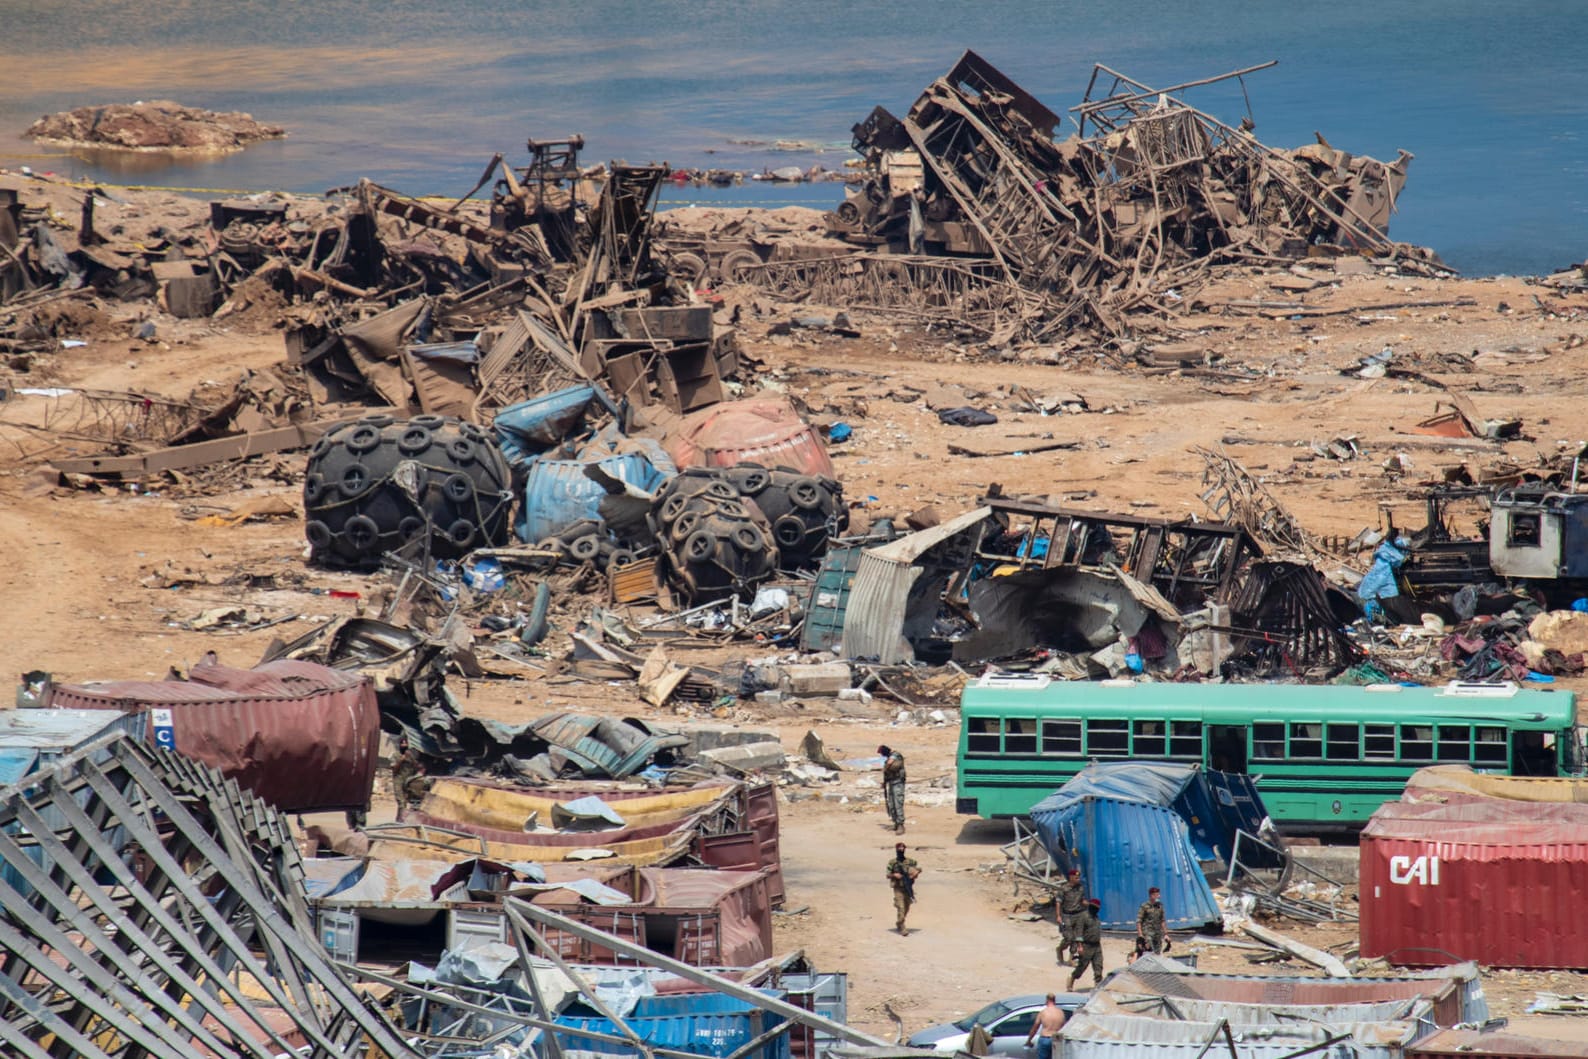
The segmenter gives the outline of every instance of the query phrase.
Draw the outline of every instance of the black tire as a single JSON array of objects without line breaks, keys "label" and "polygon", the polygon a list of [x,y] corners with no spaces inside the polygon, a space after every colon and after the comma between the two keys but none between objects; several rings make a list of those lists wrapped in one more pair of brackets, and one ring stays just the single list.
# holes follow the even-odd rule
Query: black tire
[{"label": "black tire", "polygon": [[786,515],[776,520],[773,524],[773,535],[780,549],[799,548],[804,542],[807,530],[805,523],[797,517],[792,515]]},{"label": "black tire", "polygon": [[396,421],[394,416],[387,414],[372,414],[362,418],[360,422],[373,426],[379,429],[383,429]]},{"label": "black tire", "polygon": [[732,535],[733,543],[743,551],[755,551],[765,548],[765,539],[760,529],[752,524],[745,524],[735,528]]},{"label": "black tire", "polygon": [[426,533],[427,525],[424,519],[412,515],[404,517],[397,525],[397,535],[402,542],[406,543]]},{"label": "black tire", "polygon": [[408,456],[418,456],[430,448],[433,438],[431,431],[426,427],[411,422],[398,438],[397,445],[398,451]]},{"label": "black tire", "polygon": [[716,506],[717,512],[724,516],[735,519],[748,518],[748,511],[743,503],[736,500],[721,500]]},{"label": "black tire", "polygon": [[660,510],[660,517],[665,524],[672,524],[683,515],[690,505],[691,497],[679,494],[674,494],[663,501]]},{"label": "black tire", "polygon": [[461,437],[452,440],[447,444],[446,451],[449,458],[456,464],[465,465],[473,462],[478,454],[478,446],[476,442],[466,437]]},{"label": "black tire", "polygon": [[380,527],[373,519],[365,515],[354,515],[344,524],[341,532],[350,547],[360,552],[366,552],[376,546],[380,537]]},{"label": "black tire", "polygon": [[382,439],[381,428],[362,420],[350,430],[342,441],[343,445],[352,453],[361,454],[374,451],[380,444]]},{"label": "black tire", "polygon": [[554,552],[560,557],[567,556],[567,547],[566,543],[556,537],[548,537],[543,539],[536,544],[536,550]]},{"label": "black tire", "polygon": [[428,430],[436,430],[445,427],[448,421],[445,417],[432,414],[423,414],[407,421],[410,426],[418,427]]},{"label": "black tire", "polygon": [[303,497],[306,508],[314,505],[324,498],[327,487],[323,476],[317,473],[310,473],[305,476],[303,491]]},{"label": "black tire", "polygon": [[809,477],[802,477],[789,484],[788,493],[791,504],[803,510],[813,511],[820,509],[825,491],[817,479]]},{"label": "black tire", "polygon": [[450,543],[458,549],[467,550],[473,542],[477,532],[475,524],[467,519],[460,518],[456,520],[447,528],[445,536]]},{"label": "black tire", "polygon": [[740,466],[744,469],[736,468],[738,472],[735,477],[737,489],[742,496],[755,496],[764,491],[771,481],[771,473],[766,468],[753,465],[746,467]]},{"label": "black tire", "polygon": [[680,252],[672,256],[673,273],[691,284],[697,284],[705,277],[707,270],[707,262],[694,252]]},{"label": "black tire", "polygon": [[475,496],[475,487],[473,482],[467,475],[460,473],[454,473],[445,480],[442,487],[442,491],[446,499],[459,506],[471,504]]},{"label": "black tire", "polygon": [[601,539],[597,535],[591,534],[577,539],[568,547],[568,553],[571,558],[581,562],[593,559],[600,554]]},{"label": "black tire", "polygon": [[319,551],[329,547],[332,542],[332,532],[327,524],[319,520],[309,520],[305,526],[305,532],[306,538],[313,549]]},{"label": "black tire", "polygon": [[687,510],[672,523],[669,533],[672,540],[679,543],[686,541],[698,528],[702,517],[699,511]]},{"label": "black tire", "polygon": [[535,594],[528,617],[519,634],[520,642],[527,647],[533,647],[543,639],[548,629],[548,619],[551,594],[549,586],[544,582],[539,582],[536,587]]},{"label": "black tire", "polygon": [[367,467],[357,462],[345,466],[338,484],[338,488],[342,495],[349,499],[354,499],[364,494],[372,484],[372,477]]},{"label": "black tire", "polygon": [[609,559],[609,567],[626,566],[631,564],[636,561],[636,557],[632,550],[619,548],[613,551]]},{"label": "black tire", "polygon": [[684,542],[681,553],[685,560],[691,562],[700,562],[710,557],[716,548],[716,538],[710,533],[700,529],[694,533]]},{"label": "black tire", "polygon": [[736,500],[740,493],[727,481],[718,480],[713,482],[705,489],[705,494],[711,496],[726,500]]}]

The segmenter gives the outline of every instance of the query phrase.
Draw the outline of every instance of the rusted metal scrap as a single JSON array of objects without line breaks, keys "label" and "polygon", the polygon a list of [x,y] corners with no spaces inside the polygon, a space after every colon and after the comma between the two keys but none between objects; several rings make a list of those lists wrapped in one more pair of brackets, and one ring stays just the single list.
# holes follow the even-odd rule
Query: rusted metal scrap
[{"label": "rusted metal scrap", "polygon": [[[1335,150],[1324,141],[1289,152],[1268,148],[1252,137],[1250,119],[1232,128],[1180,101],[1176,91],[1254,72],[1272,63],[1158,90],[1098,65],[1083,102],[1073,109],[1080,134],[1058,138],[1059,117],[976,53],[967,51],[947,74],[930,84],[903,119],[879,107],[854,128],[853,146],[867,161],[867,178],[827,219],[829,231],[852,242],[894,254],[952,256],[966,266],[985,265],[1009,291],[1024,332],[1038,339],[1081,324],[1117,337],[1128,329],[1127,313],[1177,314],[1214,262],[1296,259],[1318,244],[1394,257],[1415,266],[1438,263],[1430,254],[1390,242],[1386,227],[1412,155],[1404,152],[1391,164]],[[913,308],[943,306],[923,296]]]}]

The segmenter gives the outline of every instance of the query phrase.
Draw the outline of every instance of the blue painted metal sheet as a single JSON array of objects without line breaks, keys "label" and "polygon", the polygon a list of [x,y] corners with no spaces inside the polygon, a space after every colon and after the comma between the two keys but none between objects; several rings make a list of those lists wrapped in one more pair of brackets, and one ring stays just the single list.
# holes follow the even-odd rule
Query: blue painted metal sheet
[{"label": "blue painted metal sheet", "polygon": [[[717,1059],[723,1059],[767,1030],[785,1021],[783,1017],[724,994],[705,993],[642,997],[632,1013],[624,1016],[626,1023],[648,1043]],[[615,1055],[637,1055],[632,1047],[612,1042],[599,1041],[567,1033],[556,1034],[564,1049]],[[568,1028],[615,1034],[618,1029],[606,1018],[563,1014],[555,1020]],[[789,1034],[783,1034],[750,1054],[755,1059],[790,1059]]]},{"label": "blue painted metal sheet", "polygon": [[579,427],[586,411],[597,395],[595,389],[587,384],[551,392],[501,409],[493,418],[493,426],[501,449],[511,465],[519,466],[558,445]]},{"label": "blue painted metal sheet", "polygon": [[580,520],[600,518],[599,503],[606,493],[602,486],[585,475],[585,468],[592,463],[610,476],[651,493],[670,477],[670,468],[664,472],[646,453],[624,452],[595,461],[537,460],[531,464],[525,488],[525,500],[515,529],[521,540],[532,543],[557,535]]},{"label": "blue painted metal sheet", "polygon": [[1063,863],[1079,863],[1090,896],[1101,899],[1100,919],[1107,930],[1134,930],[1138,908],[1153,885],[1161,888],[1167,926],[1174,929],[1195,928],[1221,920],[1220,910],[1193,850],[1185,821],[1170,808],[1088,794],[1078,798],[1049,797],[1032,810],[1032,818],[1045,847]]}]

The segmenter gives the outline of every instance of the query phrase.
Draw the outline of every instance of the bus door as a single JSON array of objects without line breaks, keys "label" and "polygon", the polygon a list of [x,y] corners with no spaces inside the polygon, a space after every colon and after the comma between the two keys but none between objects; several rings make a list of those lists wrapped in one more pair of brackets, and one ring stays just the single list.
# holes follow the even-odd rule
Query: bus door
[{"label": "bus door", "polygon": [[1211,770],[1244,774],[1248,772],[1247,743],[1248,726],[1243,725],[1207,725],[1207,766]]}]

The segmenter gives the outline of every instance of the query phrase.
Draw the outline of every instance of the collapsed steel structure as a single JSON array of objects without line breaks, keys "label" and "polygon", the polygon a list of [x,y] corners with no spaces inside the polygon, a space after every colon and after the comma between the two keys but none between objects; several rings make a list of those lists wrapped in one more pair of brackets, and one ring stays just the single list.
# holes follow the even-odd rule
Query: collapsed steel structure
[{"label": "collapsed steel structure", "polygon": [[302,864],[287,828],[274,809],[202,765],[114,734],[27,776],[25,786],[0,787],[0,1039],[7,1054],[32,1059],[191,1059],[196,1054],[270,1059],[284,1053],[330,1059],[360,1054],[366,1044],[394,1059],[416,1056],[390,1022],[355,992],[318,941],[304,897]]},{"label": "collapsed steel structure", "polygon": [[[1181,101],[1174,92],[1255,72],[1273,63],[1157,90],[1098,64],[1082,103],[1074,108],[1080,135],[1059,140],[1060,118],[974,51],[967,51],[946,74],[929,85],[902,120],[880,106],[853,129],[853,146],[867,161],[868,178],[826,219],[830,232],[854,243],[910,256],[948,255],[978,277],[991,272],[1015,316],[988,312],[982,283],[945,299],[937,275],[913,266],[895,273],[898,308],[969,324],[995,337],[1048,338],[1079,324],[1119,338],[1127,330],[1124,314],[1137,310],[1173,316],[1186,303],[1184,288],[1201,280],[1211,262],[1292,260],[1320,242],[1357,252],[1416,258],[1417,254],[1388,240],[1387,224],[1412,156],[1404,151],[1390,164],[1338,151],[1323,142],[1288,152],[1266,148],[1251,135],[1251,123],[1233,128]],[[775,289],[787,283],[786,268],[767,268],[746,277]]]}]

